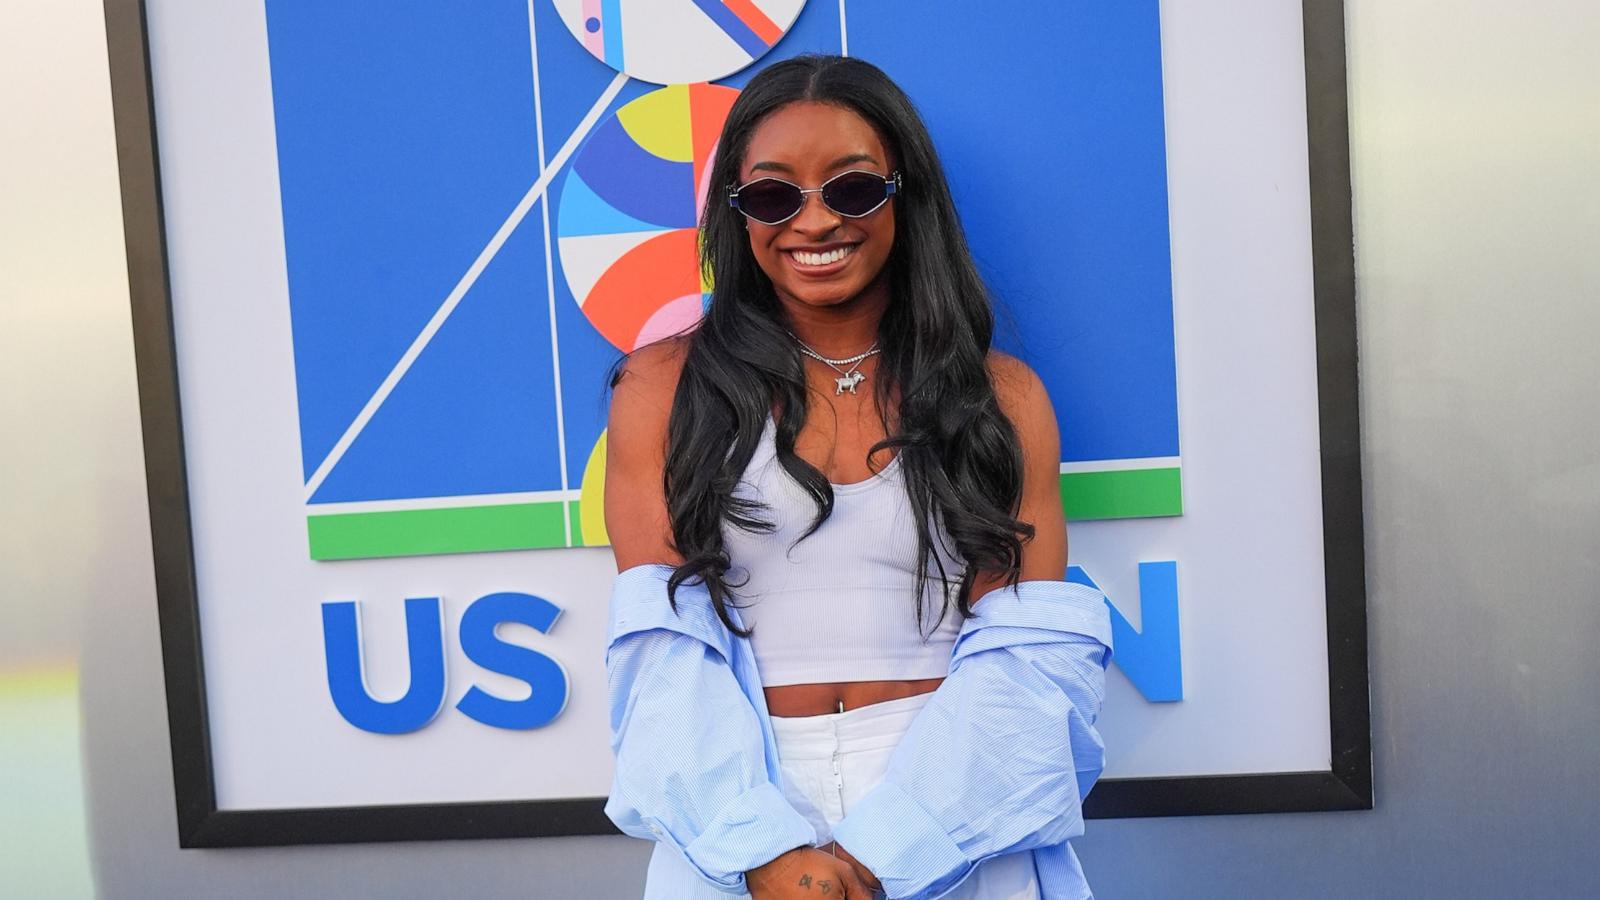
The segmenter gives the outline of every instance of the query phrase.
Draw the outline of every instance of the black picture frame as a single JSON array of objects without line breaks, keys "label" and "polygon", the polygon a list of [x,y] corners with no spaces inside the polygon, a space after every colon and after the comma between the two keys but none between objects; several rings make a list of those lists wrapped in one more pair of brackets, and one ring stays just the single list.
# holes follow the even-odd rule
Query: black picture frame
[{"label": "black picture frame", "polygon": [[[144,0],[104,0],[149,505],[180,848],[620,834],[603,812],[604,798],[233,811],[218,810],[211,754],[187,481]],[[1302,0],[1304,40],[1318,386],[1332,761],[1329,771],[1219,776],[1103,779],[1083,803],[1086,819],[1366,809],[1373,807],[1354,266],[1343,1]]]}]

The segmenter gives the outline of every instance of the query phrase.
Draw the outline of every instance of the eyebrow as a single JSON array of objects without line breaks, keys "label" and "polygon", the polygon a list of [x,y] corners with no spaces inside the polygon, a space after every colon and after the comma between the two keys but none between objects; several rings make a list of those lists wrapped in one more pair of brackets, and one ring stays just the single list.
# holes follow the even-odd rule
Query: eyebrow
[{"label": "eyebrow", "polygon": [[[861,162],[868,162],[876,164],[877,160],[869,154],[863,153],[857,153],[841,157],[828,165],[828,170],[837,169],[850,164]],[[751,171],[775,171],[793,174],[793,168],[785,164],[773,161],[760,161],[751,166]]]}]

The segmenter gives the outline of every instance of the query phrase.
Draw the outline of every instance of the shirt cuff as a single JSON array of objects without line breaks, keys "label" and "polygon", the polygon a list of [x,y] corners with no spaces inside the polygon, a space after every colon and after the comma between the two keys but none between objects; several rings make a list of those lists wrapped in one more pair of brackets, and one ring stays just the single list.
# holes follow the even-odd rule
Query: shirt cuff
[{"label": "shirt cuff", "polygon": [[1106,647],[1104,659],[1107,665],[1114,654],[1113,631],[1110,602],[1104,593],[1091,586],[1069,581],[1030,580],[1019,582],[1014,591],[1009,587],[995,588],[981,597],[974,606],[975,615],[962,623],[953,652],[952,666],[960,657],[1008,643],[985,635],[984,631],[994,626],[1033,628],[1075,633],[1093,638]]},{"label": "shirt cuff", "polygon": [[676,610],[668,596],[667,581],[674,567],[664,564],[641,564],[619,573],[614,581],[610,599],[607,659],[609,663],[610,646],[627,634],[659,628],[670,630],[698,639],[713,648],[728,662],[733,659],[733,637],[717,615],[709,590],[703,582],[681,584],[676,595]]},{"label": "shirt cuff", "polygon": [[954,841],[925,810],[892,782],[881,782],[868,792],[832,830],[833,840],[858,860],[878,878],[889,898],[912,897],[953,877],[959,882],[972,864]]},{"label": "shirt cuff", "polygon": [[[728,803],[684,849],[686,858],[706,879],[722,890],[737,894],[745,891],[745,872],[771,861],[785,852],[801,846],[814,846],[819,842],[816,830],[790,803],[779,788],[770,782],[762,782]],[[720,877],[709,873],[732,873]]]}]

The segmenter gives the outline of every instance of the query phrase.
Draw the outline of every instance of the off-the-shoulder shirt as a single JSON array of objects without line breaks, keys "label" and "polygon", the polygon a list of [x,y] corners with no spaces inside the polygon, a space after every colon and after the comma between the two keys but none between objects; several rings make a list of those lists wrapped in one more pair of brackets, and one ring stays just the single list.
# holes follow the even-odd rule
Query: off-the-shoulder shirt
[{"label": "off-the-shoulder shirt", "polygon": [[[963,624],[952,652],[950,671],[893,750],[885,776],[833,827],[833,839],[877,876],[889,898],[939,898],[954,889],[986,858],[1006,853],[1031,852],[1044,900],[1082,900],[1093,897],[1069,840],[1085,832],[1081,805],[1104,768],[1105,748],[1096,726],[1113,648],[1109,604],[1101,591],[1077,581],[1030,580],[983,594]],[[818,834],[778,788],[781,777],[774,735],[750,644],[721,623],[704,583],[679,585],[674,612],[667,599],[667,564],[642,564],[620,572],[613,585],[606,661],[614,779],[604,812],[625,834],[668,844],[710,885],[733,896],[746,893],[745,873],[796,847],[818,845]],[[728,616],[743,629],[736,607]]]}]

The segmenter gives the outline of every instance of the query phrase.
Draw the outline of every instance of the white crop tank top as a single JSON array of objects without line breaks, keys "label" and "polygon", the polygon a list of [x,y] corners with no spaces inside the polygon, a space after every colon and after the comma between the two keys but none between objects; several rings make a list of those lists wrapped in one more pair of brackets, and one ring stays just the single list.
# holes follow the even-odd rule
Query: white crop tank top
[{"label": "white crop tank top", "polygon": [[962,619],[954,604],[963,567],[951,538],[932,517],[933,552],[944,561],[951,607],[940,620],[945,590],[932,557],[927,561],[929,577],[923,597],[923,624],[920,634],[912,602],[916,585],[917,539],[912,509],[900,472],[900,452],[879,472],[851,485],[833,485],[835,503],[831,516],[814,533],[787,550],[817,514],[814,502],[776,460],[774,420],[768,415],[760,443],[735,490],[737,495],[762,501],[767,508],[751,514],[777,524],[772,533],[749,532],[724,519],[721,529],[732,566],[725,577],[745,628],[754,628],[751,644],[763,686],[879,680],[910,680],[945,676]]}]

